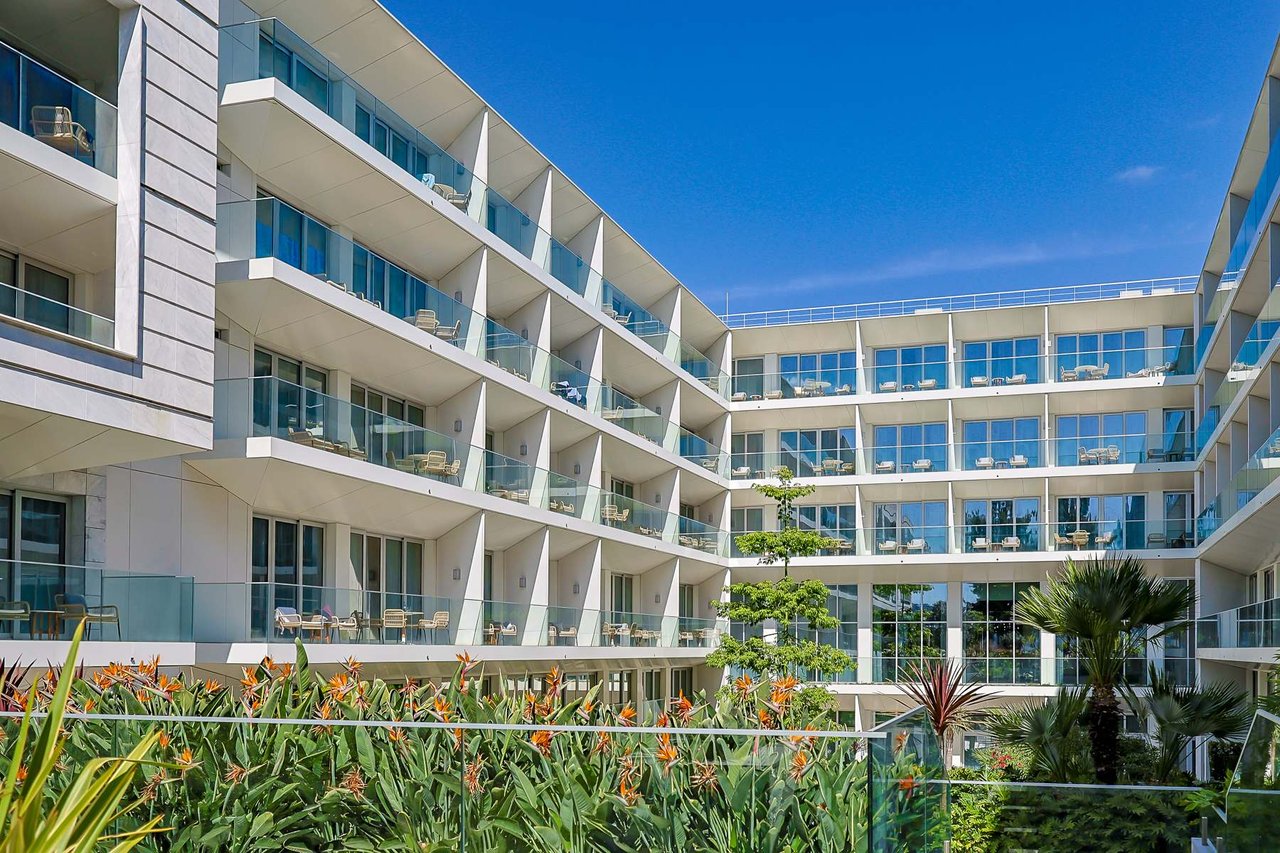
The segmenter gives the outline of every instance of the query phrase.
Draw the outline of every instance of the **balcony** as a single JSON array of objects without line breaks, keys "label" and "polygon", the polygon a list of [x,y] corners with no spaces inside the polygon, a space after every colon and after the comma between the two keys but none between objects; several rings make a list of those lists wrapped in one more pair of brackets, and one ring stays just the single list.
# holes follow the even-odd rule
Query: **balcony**
[{"label": "balcony", "polygon": [[[278,20],[266,19],[221,28],[220,85],[224,93],[219,113],[220,128],[228,142],[258,174],[287,189],[330,221],[354,226],[352,203],[344,203],[338,187],[359,185],[362,190],[360,224],[366,232],[379,234],[403,247],[402,255],[435,253],[451,259],[450,269],[466,256],[457,256],[460,244],[441,233],[440,224],[455,215],[469,219],[507,244],[531,264],[586,299],[596,301],[609,314],[678,367],[687,362],[700,372],[694,376],[722,396],[729,384],[709,360],[705,366],[669,332],[667,326],[608,282],[589,263],[545,230],[530,215],[480,179],[454,155],[427,137]],[[347,142],[339,143],[305,115],[314,109],[343,127],[382,158],[372,158]],[[408,211],[398,204],[394,221],[367,212],[369,199],[377,198],[382,207],[419,192],[431,201],[431,210]],[[291,93],[282,100],[275,84]]]},{"label": "balcony", "polygon": [[[115,344],[115,321],[28,289],[22,289],[0,280],[0,315],[24,325],[32,326],[41,330],[63,335],[104,348],[112,348]],[[0,278],[4,268],[0,265]]]},{"label": "balcony", "polygon": [[[440,597],[427,594],[300,584],[293,582],[207,583],[195,584],[195,601],[199,608],[195,634],[197,643],[302,643],[322,647],[351,644],[388,647],[458,646],[595,649],[622,647],[633,649],[714,648],[720,634],[717,622],[654,614],[587,609],[540,603]],[[346,649],[330,653],[337,660],[353,652]]]},{"label": "balcony", "polygon": [[1266,650],[1263,654],[1254,656],[1260,661],[1271,661],[1280,647],[1280,599],[1272,599],[1201,617],[1196,620],[1196,635],[1197,647],[1201,649],[1234,651],[1247,650]]},{"label": "balcony", "polygon": [[[191,643],[193,638],[193,578],[125,572],[104,568],[26,561],[0,560],[0,640],[22,641],[28,655],[39,641],[65,641],[82,621],[85,625],[84,639],[91,643]],[[191,655],[174,650],[178,662]]]},{"label": "balcony", "polygon": [[1196,530],[1200,541],[1207,541],[1228,521],[1247,506],[1280,475],[1280,428],[1271,434],[1234,475],[1228,485],[1207,504],[1196,520]]}]

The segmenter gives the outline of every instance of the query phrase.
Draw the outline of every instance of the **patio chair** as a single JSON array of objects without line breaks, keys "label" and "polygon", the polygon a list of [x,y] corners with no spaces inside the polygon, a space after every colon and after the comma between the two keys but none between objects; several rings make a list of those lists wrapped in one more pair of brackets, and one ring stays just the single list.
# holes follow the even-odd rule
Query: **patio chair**
[{"label": "patio chair", "polygon": [[1009,464],[1009,468],[1024,468],[1029,466],[1029,460],[1025,455],[1021,454],[1015,454],[1010,457]]},{"label": "patio chair", "polygon": [[889,539],[887,540],[883,540],[878,543],[878,551],[885,553],[896,553],[898,549],[898,542],[894,539]]},{"label": "patio chair", "polygon": [[434,334],[439,327],[439,323],[435,310],[423,309],[419,309],[416,313],[413,318],[406,318],[411,320],[418,329]]},{"label": "patio chair", "polygon": [[785,397],[781,389],[777,390],[766,391],[763,396],[765,400],[780,400]]},{"label": "patio chair", "polygon": [[1114,445],[1109,445],[1105,451],[1106,455],[1105,458],[1107,463],[1114,464],[1119,463],[1121,455],[1119,447]]},{"label": "patio chair", "polygon": [[324,605],[321,612],[328,624],[328,629],[334,633],[340,639],[343,632],[351,633],[351,639],[357,639],[359,626],[354,613],[346,617],[337,617],[329,606]]},{"label": "patio chair", "polygon": [[1096,461],[1096,454],[1092,451],[1082,446],[1078,447],[1078,464],[1082,465],[1089,464]]},{"label": "patio chair", "polygon": [[907,553],[917,552],[922,554],[928,550],[928,544],[926,540],[922,538],[912,538],[906,545],[906,549]]},{"label": "patio chair", "polygon": [[984,456],[978,458],[975,462],[975,468],[979,470],[989,470],[994,468],[995,464],[994,458],[990,456]]},{"label": "patio chair", "polygon": [[1060,381],[1064,382],[1075,381],[1079,378],[1077,370],[1073,369],[1069,370],[1065,368],[1060,368]]},{"label": "patio chair", "polygon": [[847,539],[839,538],[841,539],[837,539],[837,544],[836,548],[837,552],[848,552],[854,550],[854,543]]},{"label": "patio chair", "polygon": [[736,392],[731,395],[730,402],[745,402],[747,399],[747,394],[744,392]]},{"label": "patio chair", "polygon": [[920,381],[918,388],[920,390],[935,390],[938,386],[938,380],[935,378],[925,378]]},{"label": "patio chair", "polygon": [[709,457],[701,461],[701,466],[710,471],[716,471],[719,467],[719,460],[714,457]]},{"label": "patio chair", "polygon": [[822,471],[824,475],[833,475],[839,473],[840,469],[840,460],[827,458],[822,461]]},{"label": "patio chair", "polygon": [[450,625],[450,612],[445,610],[435,612],[430,620],[423,618],[419,624],[419,628],[424,631],[430,631],[432,641],[436,641],[436,632],[442,630],[447,632]]},{"label": "patio chair", "polygon": [[624,637],[629,639],[631,632],[631,626],[626,623],[603,623],[602,628],[603,637],[607,641],[612,641],[612,645],[618,645]]},{"label": "patio chair", "polygon": [[1073,544],[1072,538],[1054,532],[1054,539],[1055,549],[1064,549]]},{"label": "patio chair", "polygon": [[553,624],[549,628],[549,641],[553,645],[570,641],[576,646],[577,629],[577,625],[557,626]]},{"label": "patio chair", "polygon": [[411,460],[398,459],[395,453],[388,449],[385,453],[386,466],[395,469],[409,473],[417,473],[417,466]]},{"label": "patio chair", "polygon": [[512,638],[518,636],[518,628],[514,622],[508,622],[498,626],[496,634],[498,642],[502,642],[505,638]]},{"label": "patio chair", "polygon": [[1073,545],[1078,551],[1089,544],[1090,535],[1087,530],[1080,529],[1072,532],[1070,535]]},{"label": "patio chair", "polygon": [[913,461],[912,466],[913,470],[920,472],[924,472],[931,471],[933,467],[933,460],[928,458],[923,458]]},{"label": "patio chair", "polygon": [[988,551],[990,546],[989,540],[984,537],[975,537],[971,543],[971,551]]},{"label": "patio chair", "polygon": [[751,470],[749,466],[740,466],[732,469],[731,475],[733,479],[747,478],[751,475]]},{"label": "patio chair", "polygon": [[1105,548],[1111,545],[1114,540],[1114,532],[1099,533],[1095,538],[1095,546],[1099,548]]},{"label": "patio chair", "polygon": [[969,387],[987,387],[989,384],[989,377],[985,376],[975,376],[970,378],[969,383]]},{"label": "patio chair", "polygon": [[31,111],[31,123],[33,136],[38,140],[72,156],[92,154],[93,150],[92,136],[82,124],[75,121],[70,106],[32,106]]},{"label": "patio chair", "polygon": [[846,475],[852,475],[856,473],[856,464],[851,461],[841,462],[840,473]]},{"label": "patio chair", "polygon": [[879,383],[878,388],[879,392],[883,393],[896,391],[898,387],[897,381],[890,380]]},{"label": "patio chair", "polygon": [[875,473],[891,473],[895,471],[896,467],[896,463],[892,460],[883,460],[885,461],[880,461],[875,464]]},{"label": "patio chair", "polygon": [[1011,385],[1019,385],[1026,384],[1028,379],[1027,374],[1015,374],[1006,379],[1006,384]]},{"label": "patio chair", "polygon": [[301,619],[298,626],[299,634],[311,633],[313,637],[317,637],[327,642],[329,626],[328,621],[324,615],[318,613],[306,618]]},{"label": "patio chair", "polygon": [[[28,625],[29,637],[31,632],[30,622],[31,614],[31,605],[25,601],[8,601],[0,598],[0,623],[9,622],[17,623],[25,621]],[[16,633],[16,625],[13,633]]]},{"label": "patio chair", "polygon": [[1166,546],[1167,540],[1166,533],[1158,532],[1156,533],[1151,533],[1147,535],[1146,544],[1146,548],[1162,548]]},{"label": "patio chair", "polygon": [[851,384],[846,383],[834,389],[833,393],[837,395],[848,395],[854,393]]},{"label": "patio chair", "polygon": [[465,193],[461,193],[451,186],[438,183],[434,183],[430,187],[447,202],[461,210],[465,210],[467,207],[471,198],[471,190]]},{"label": "patio chair", "polygon": [[631,317],[630,313],[626,314],[617,314],[613,319],[621,325],[626,326],[630,324]]},{"label": "patio chair", "polygon": [[400,642],[405,643],[407,639],[408,620],[406,610],[399,608],[388,608],[383,610],[382,615],[382,631],[389,630],[399,630],[401,634]]},{"label": "patio chair", "polygon": [[452,326],[439,326],[434,330],[434,334],[441,340],[451,342],[457,340],[460,333],[461,321],[457,320]]},{"label": "patio chair", "polygon": [[447,452],[439,450],[433,450],[426,453],[419,463],[421,471],[430,475],[441,476],[445,474],[449,462]]},{"label": "patio chair", "polygon": [[69,621],[76,620],[86,624],[86,640],[90,637],[92,625],[97,624],[101,625],[114,624],[117,630],[117,640],[121,640],[121,632],[118,608],[116,605],[89,606],[83,595],[75,594],[55,594],[55,608],[61,611],[63,620]]},{"label": "patio chair", "polygon": [[1019,550],[1022,544],[1020,538],[1016,536],[1005,536],[1002,541],[1001,546],[1004,550],[1015,551],[1015,552]]},{"label": "patio chair", "polygon": [[302,623],[302,618],[295,608],[291,607],[277,607],[274,611],[274,622],[277,633],[291,632],[296,635]]},{"label": "patio chair", "polygon": [[1151,376],[1151,368],[1144,367],[1136,371],[1127,371],[1125,375],[1126,378],[1146,378]]}]

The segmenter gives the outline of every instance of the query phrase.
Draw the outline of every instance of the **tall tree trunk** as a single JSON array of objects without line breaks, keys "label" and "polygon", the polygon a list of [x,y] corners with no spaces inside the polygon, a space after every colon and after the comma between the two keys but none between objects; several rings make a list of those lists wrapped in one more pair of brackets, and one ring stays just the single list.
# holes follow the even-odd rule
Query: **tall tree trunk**
[{"label": "tall tree trunk", "polygon": [[1085,717],[1085,723],[1089,731],[1091,755],[1098,783],[1111,785],[1117,783],[1119,750],[1119,741],[1122,718],[1118,697],[1114,685],[1095,685],[1091,689]]}]

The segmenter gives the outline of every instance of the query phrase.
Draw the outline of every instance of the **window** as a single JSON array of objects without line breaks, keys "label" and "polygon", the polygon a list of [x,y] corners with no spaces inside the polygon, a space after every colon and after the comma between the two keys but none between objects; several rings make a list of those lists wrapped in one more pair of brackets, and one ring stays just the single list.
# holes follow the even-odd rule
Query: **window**
[{"label": "window", "polygon": [[264,31],[259,34],[259,77],[275,77],[297,92],[322,111],[329,112],[329,83],[327,75],[305,61],[292,50],[278,42],[270,33]]},{"label": "window", "polygon": [[[807,625],[797,626],[797,636],[814,640],[818,642],[844,651],[856,661],[857,655],[858,584],[828,584],[829,593],[827,604],[828,613],[840,622],[835,629],[810,630]],[[839,673],[827,675],[816,672],[801,673],[801,679],[840,683],[853,683],[857,680],[855,670],[851,668]]]},{"label": "window", "polygon": [[1061,415],[1057,417],[1056,464],[1061,466],[1099,464],[1136,463],[1147,461],[1147,415],[1145,410],[1083,415]]},{"label": "window", "polygon": [[671,685],[670,696],[675,699],[682,695],[691,699],[694,695],[694,675],[692,666],[671,669]]},{"label": "window", "polygon": [[1039,467],[1044,464],[1041,449],[1039,418],[1019,418],[982,421],[966,421],[962,427],[961,457],[964,470],[989,470],[1003,468]]},{"label": "window", "polygon": [[[60,592],[79,592],[82,579],[75,574],[68,576],[66,569],[68,541],[70,536],[68,500],[62,497],[0,490],[0,598],[27,602],[33,610],[49,610],[55,607],[54,595]],[[15,637],[23,627],[16,622],[0,622],[0,633],[10,629]]]},{"label": "window", "polygon": [[796,524],[800,529],[815,531],[827,537],[838,540],[841,544],[837,550],[841,553],[853,553],[856,538],[857,516],[855,504],[840,504],[838,505],[808,505],[796,507]]},{"label": "window", "polygon": [[874,469],[876,473],[943,471],[947,470],[947,435],[946,424],[942,422],[878,426],[874,427]]},{"label": "window", "polygon": [[751,433],[734,433],[731,438],[732,466],[735,477],[763,476],[770,466],[765,465],[764,442],[764,435],[761,431]]},{"label": "window", "polygon": [[781,451],[779,463],[790,469],[798,477],[809,477],[824,474],[852,474],[855,470],[855,430],[851,427],[845,428],[784,430],[779,433]]},{"label": "window", "polygon": [[322,278],[329,278],[330,270],[328,245],[331,233],[330,229],[319,221],[271,196],[262,196],[256,205],[256,257],[275,258],[306,273]]},{"label": "window", "polygon": [[[1168,547],[1185,548],[1195,544],[1195,534],[1193,506],[1193,495],[1189,492],[1165,492],[1163,496],[1164,512],[1164,531],[1165,543]],[[1154,543],[1149,540],[1148,547],[1159,544],[1158,538]]]},{"label": "window", "polygon": [[1194,368],[1194,337],[1193,328],[1189,326],[1164,327],[1163,332],[1164,353],[1162,357],[1165,363],[1171,366],[1168,372],[1177,375],[1186,375],[1192,373]]},{"label": "window", "polygon": [[447,602],[424,599],[423,544],[418,541],[384,537],[371,534],[352,532],[350,550],[353,568],[365,591],[365,610],[373,618],[385,608],[400,608],[421,612],[429,616],[437,610],[449,609]]},{"label": "window", "polygon": [[[1130,549],[1147,547],[1148,531],[1145,492],[1127,495],[1067,496],[1057,498],[1057,529],[1055,540],[1058,548],[1085,547],[1103,549]],[[1152,526],[1151,533],[1161,533],[1157,524]]]},{"label": "window", "polygon": [[946,553],[948,549],[947,505],[945,501],[878,503],[873,505],[874,547],[877,553]]},{"label": "window", "polygon": [[609,700],[614,706],[620,707],[634,702],[635,686],[635,673],[632,669],[625,671],[611,671],[608,676]]},{"label": "window", "polygon": [[757,357],[733,360],[733,392],[737,395],[744,395],[746,399],[761,400],[765,390],[764,359]]},{"label": "window", "polygon": [[275,632],[274,612],[277,608],[288,607],[305,616],[320,613],[323,605],[324,559],[324,528],[318,525],[254,516],[251,528],[251,625],[254,638],[273,637]]},{"label": "window", "polygon": [[617,622],[630,621],[630,617],[634,612],[634,579],[632,575],[614,574],[611,577],[611,597],[612,621]]},{"label": "window", "polygon": [[[1182,617],[1187,622],[1184,626],[1162,637],[1165,674],[1179,686],[1193,686],[1195,682],[1195,640],[1194,603]],[[1169,579],[1166,583],[1191,588],[1194,601],[1194,579]]]},{"label": "window", "polygon": [[993,385],[1037,383],[1042,381],[1040,351],[1041,338],[1036,337],[975,342],[968,342],[963,345],[962,380],[964,387],[985,387]]},{"label": "window", "polygon": [[779,356],[781,389],[785,397],[855,393],[857,385],[856,376],[856,352],[851,350],[818,353],[786,354]]},{"label": "window", "polygon": [[731,557],[738,557],[745,556],[738,548],[736,540],[737,533],[754,532],[763,530],[763,518],[764,510],[760,506],[751,508],[738,508],[732,509],[730,514],[731,532]]},{"label": "window", "polygon": [[1041,683],[1040,632],[1033,626],[1021,622],[1016,616],[1014,604],[1026,591],[1038,587],[1037,583],[963,583],[962,588],[962,611],[965,677],[966,681],[997,684],[1037,684]]},{"label": "window", "polygon": [[1056,362],[1059,381],[1120,378],[1132,374],[1136,375],[1155,366],[1146,348],[1146,329],[1131,329],[1099,333],[1057,335],[1055,340]]},{"label": "window", "polygon": [[0,313],[51,330],[84,338],[89,337],[89,330],[83,328],[82,315],[68,307],[73,304],[73,275],[0,251],[0,295]]},{"label": "window", "polygon": [[872,618],[873,660],[873,680],[877,682],[892,682],[912,679],[911,666],[921,666],[924,659],[941,660],[946,656],[947,583],[924,584],[878,584],[873,587]]},{"label": "window", "polygon": [[586,697],[590,691],[599,681],[598,675],[594,673],[564,674],[562,684],[562,693],[566,704]]},{"label": "window", "polygon": [[945,344],[928,345],[876,350],[874,354],[874,390],[881,393],[901,391],[928,390],[947,387],[947,348]]},{"label": "window", "polygon": [[1148,457],[1157,462],[1161,458],[1168,461],[1189,461],[1194,459],[1193,409],[1164,409],[1162,415],[1163,427],[1161,453],[1148,453]]},{"label": "window", "polygon": [[988,500],[965,500],[963,509],[964,515],[963,550],[968,553],[997,551],[1038,550],[1042,549],[1040,513],[1040,502],[1038,498],[1015,498]]},{"label": "window", "polygon": [[661,670],[644,670],[643,675],[643,688],[645,701],[649,703],[656,703],[659,711],[664,701],[664,677],[665,673]]},{"label": "window", "polygon": [[366,387],[354,384],[351,388],[351,407],[350,412],[351,430],[361,448],[365,450],[368,458],[380,464],[394,464],[394,460],[403,460],[414,454],[422,454],[434,449],[444,449],[452,461],[455,457],[452,440],[436,435],[429,435],[425,429],[425,407],[405,401]]}]

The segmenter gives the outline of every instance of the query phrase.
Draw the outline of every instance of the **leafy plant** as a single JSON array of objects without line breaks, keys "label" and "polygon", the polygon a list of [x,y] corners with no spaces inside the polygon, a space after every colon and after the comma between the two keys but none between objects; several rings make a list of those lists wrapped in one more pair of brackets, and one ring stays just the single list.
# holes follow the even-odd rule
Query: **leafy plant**
[{"label": "leafy plant", "polygon": [[1123,683],[1125,659],[1143,653],[1146,645],[1187,626],[1186,615],[1194,600],[1190,588],[1147,575],[1141,562],[1133,557],[1110,555],[1078,562],[1068,557],[1061,575],[1051,578],[1047,589],[1030,589],[1015,605],[1018,618],[1042,630],[1073,639],[1089,682],[1088,706],[1083,720],[1088,729],[1091,755],[1098,782],[1108,785],[1117,781],[1119,741],[1122,715],[1117,689]]},{"label": "leafy plant", "polygon": [[912,662],[908,664],[911,680],[904,682],[902,686],[907,695],[924,708],[940,744],[944,762],[951,754],[955,732],[969,724],[976,709],[988,698],[979,684],[965,684],[963,666],[958,662],[947,662],[937,659],[929,659],[921,667]]},{"label": "leafy plant", "polygon": [[986,715],[986,726],[998,743],[1024,748],[1029,754],[1031,772],[1038,777],[1057,782],[1086,781],[1090,775],[1087,743],[1080,729],[1080,721],[1086,712],[1087,700],[1084,688],[1062,687],[1054,697],[1043,703],[1029,701],[1022,704],[991,709]]},{"label": "leafy plant", "polygon": [[[86,762],[80,772],[54,797],[47,796],[46,785],[61,766],[64,744],[63,725],[70,693],[76,677],[71,665],[76,661],[83,625],[77,627],[70,645],[67,663],[59,674],[47,706],[49,713],[33,739],[33,710],[37,704],[40,685],[34,683],[23,701],[26,709],[10,747],[8,766],[0,792],[0,851],[10,853],[79,853],[97,850],[101,841],[116,841],[111,850],[120,853],[131,850],[158,829],[159,816],[125,832],[109,833],[109,828],[139,804],[121,805],[139,768],[159,737],[153,734],[141,738],[125,758],[96,757]],[[6,678],[5,683],[11,689],[17,683]]]}]

